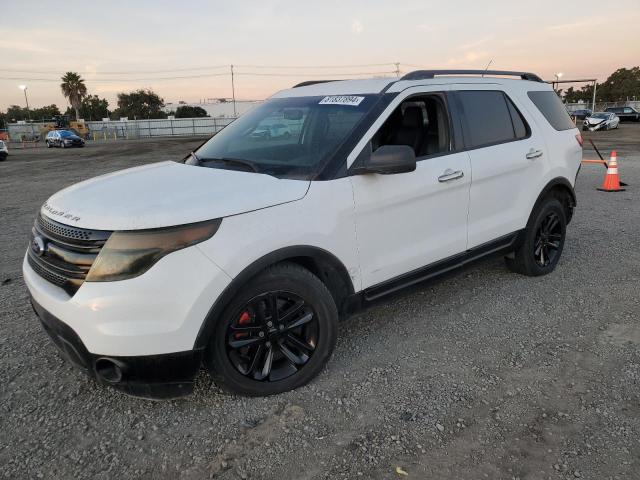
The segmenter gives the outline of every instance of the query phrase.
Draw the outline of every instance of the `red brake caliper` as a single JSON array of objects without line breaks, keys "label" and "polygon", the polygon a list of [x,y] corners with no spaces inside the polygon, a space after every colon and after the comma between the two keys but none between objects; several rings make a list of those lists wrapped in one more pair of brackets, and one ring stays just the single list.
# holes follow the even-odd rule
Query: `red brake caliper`
[{"label": "red brake caliper", "polygon": [[[251,319],[250,315],[248,311],[243,311],[240,315],[238,322],[239,325],[245,325],[249,323],[250,323]],[[248,336],[248,333],[242,332],[238,332],[234,334],[236,339],[242,338]]]}]

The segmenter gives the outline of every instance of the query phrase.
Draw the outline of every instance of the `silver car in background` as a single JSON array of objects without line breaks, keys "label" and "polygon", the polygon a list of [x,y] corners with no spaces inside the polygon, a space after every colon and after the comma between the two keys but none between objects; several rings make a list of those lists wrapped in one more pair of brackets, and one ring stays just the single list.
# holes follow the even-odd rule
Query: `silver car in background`
[{"label": "silver car in background", "polygon": [[582,130],[584,131],[609,130],[618,128],[620,120],[614,113],[606,112],[598,112],[592,114],[584,120]]}]

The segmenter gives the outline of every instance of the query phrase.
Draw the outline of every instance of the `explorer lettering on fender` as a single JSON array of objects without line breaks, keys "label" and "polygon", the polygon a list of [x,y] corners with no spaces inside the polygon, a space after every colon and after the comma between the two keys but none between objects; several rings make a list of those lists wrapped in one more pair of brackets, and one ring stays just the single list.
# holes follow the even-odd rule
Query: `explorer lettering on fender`
[{"label": "explorer lettering on fender", "polygon": [[246,395],[268,395],[294,389],[313,379],[328,361],[336,344],[337,321],[372,301],[490,254],[504,255],[509,269],[531,277],[551,273],[559,262],[576,200],[573,187],[582,156],[582,138],[552,88],[530,72],[443,70],[412,72],[399,79],[306,82],[276,94],[241,117],[180,161],[156,163],[111,174],[74,185],[53,195],[38,213],[22,269],[35,311],[64,357],[100,382],[142,397],[169,398],[189,393],[202,363],[221,387]]}]

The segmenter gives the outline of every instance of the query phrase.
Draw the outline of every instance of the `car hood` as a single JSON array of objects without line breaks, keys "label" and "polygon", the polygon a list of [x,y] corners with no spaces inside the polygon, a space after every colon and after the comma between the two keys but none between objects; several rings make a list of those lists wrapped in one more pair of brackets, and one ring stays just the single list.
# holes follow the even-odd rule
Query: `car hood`
[{"label": "car hood", "polygon": [[193,166],[169,161],[129,169],[97,177],[71,186],[51,196],[40,210],[42,214],[58,222],[84,228],[100,230],[133,230],[155,228],[191,223],[239,214],[301,199],[305,196],[310,182],[306,180],[279,179],[265,174]]},{"label": "car hood", "polygon": [[600,123],[604,121],[606,121],[606,119],[590,117],[589,117],[585,119],[586,122],[591,125],[595,125]]}]

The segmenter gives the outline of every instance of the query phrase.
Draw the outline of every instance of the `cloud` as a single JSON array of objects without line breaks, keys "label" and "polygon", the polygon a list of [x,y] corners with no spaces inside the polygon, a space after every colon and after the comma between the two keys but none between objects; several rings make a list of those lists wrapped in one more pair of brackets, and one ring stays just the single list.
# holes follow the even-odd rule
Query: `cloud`
[{"label": "cloud", "polygon": [[602,20],[595,18],[589,18],[581,20],[574,22],[562,24],[550,25],[545,28],[550,31],[570,31],[578,29],[591,28],[603,23]]},{"label": "cloud", "polygon": [[468,51],[463,55],[459,57],[452,57],[447,60],[447,64],[452,66],[455,65],[465,64],[467,66],[473,66],[469,64],[477,64],[480,59],[485,59],[488,57],[488,53],[483,51]]},{"label": "cloud", "polygon": [[359,34],[363,32],[364,28],[364,27],[360,20],[356,19],[352,22],[351,28],[352,32],[356,34]]},{"label": "cloud", "polygon": [[56,51],[46,46],[47,44],[24,41],[24,40],[17,41],[13,40],[2,39],[0,42],[0,50],[6,50],[12,52],[19,53],[52,54]]},{"label": "cloud", "polygon": [[427,24],[421,24],[417,25],[417,29],[423,31],[421,32],[431,33],[439,31],[443,29],[443,25],[439,24],[431,23]]},{"label": "cloud", "polygon": [[461,45],[456,48],[459,50],[472,50],[476,49],[489,41],[494,37],[490,36],[487,36],[477,40]]}]

